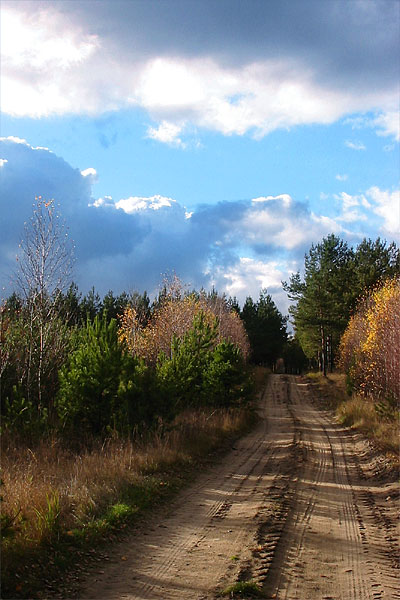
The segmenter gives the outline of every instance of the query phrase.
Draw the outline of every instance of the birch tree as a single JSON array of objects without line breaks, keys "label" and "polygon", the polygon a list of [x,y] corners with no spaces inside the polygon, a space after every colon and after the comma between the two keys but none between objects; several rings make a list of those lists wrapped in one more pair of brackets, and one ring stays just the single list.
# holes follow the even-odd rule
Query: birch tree
[{"label": "birch tree", "polygon": [[46,382],[49,388],[46,392],[51,393],[64,352],[66,341],[66,325],[59,320],[59,299],[71,284],[71,278],[73,258],[73,247],[65,224],[56,210],[53,200],[46,201],[40,196],[35,199],[32,216],[24,227],[24,236],[20,243],[16,276],[17,287],[23,300],[23,317],[25,321],[26,345],[26,393],[30,401],[35,399],[31,396],[35,394],[39,413],[43,407],[43,398]]}]

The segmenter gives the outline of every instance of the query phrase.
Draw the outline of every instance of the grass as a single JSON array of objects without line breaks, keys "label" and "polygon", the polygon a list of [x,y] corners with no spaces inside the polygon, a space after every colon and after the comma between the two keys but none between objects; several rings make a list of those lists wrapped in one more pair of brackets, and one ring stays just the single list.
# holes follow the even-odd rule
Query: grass
[{"label": "grass", "polygon": [[399,448],[400,430],[399,426],[398,413],[392,417],[379,414],[379,405],[368,399],[355,395],[350,399],[342,403],[338,408],[337,413],[339,421],[343,424],[359,431],[371,440],[384,451],[394,455],[399,462]]},{"label": "grass", "polygon": [[221,596],[228,596],[232,599],[239,598],[266,598],[261,588],[255,582],[251,581],[240,581],[224,589]]},{"label": "grass", "polygon": [[346,379],[344,374],[340,373],[328,373],[325,378],[321,372],[310,372],[305,376],[317,387],[319,396],[323,399],[324,404],[328,409],[336,410],[346,396]]},{"label": "grass", "polygon": [[23,441],[4,435],[2,442],[2,513],[6,524],[12,522],[3,541],[2,554],[2,598],[35,598],[61,573],[71,568],[73,561],[82,561],[90,549],[113,537],[116,531],[125,527],[147,508],[167,498],[187,481],[196,466],[214,451],[249,429],[254,420],[253,411],[242,409],[220,409],[212,411],[187,411],[166,427],[161,424],[157,430],[132,440],[111,438],[103,442],[92,442],[91,447],[79,452],[68,448],[62,440],[54,438],[42,441],[29,448]]},{"label": "grass", "polygon": [[338,421],[342,424],[360,432],[364,435],[383,451],[391,455],[395,463],[399,464],[399,443],[400,435],[399,411],[391,407],[387,402],[375,402],[372,398],[367,398],[354,394],[350,398],[346,391],[345,375],[340,373],[328,374],[326,378],[320,373],[308,373],[307,378],[317,386],[319,396],[323,399],[324,405],[335,411]]}]

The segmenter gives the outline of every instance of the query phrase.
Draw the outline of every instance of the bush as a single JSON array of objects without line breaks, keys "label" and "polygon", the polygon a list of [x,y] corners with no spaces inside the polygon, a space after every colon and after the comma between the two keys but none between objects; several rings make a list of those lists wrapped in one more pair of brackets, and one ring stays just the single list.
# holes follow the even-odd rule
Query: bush
[{"label": "bush", "polygon": [[239,349],[233,343],[224,341],[219,344],[210,355],[210,359],[203,377],[203,395],[205,403],[223,407],[231,406],[243,400],[248,400],[252,391],[252,385],[249,377],[247,373],[243,358]]},{"label": "bush", "polygon": [[169,400],[172,414],[188,407],[207,405],[219,407],[230,406],[247,397],[251,392],[251,386],[240,349],[231,342],[223,341],[215,346],[215,340],[218,334],[218,324],[216,320],[211,324],[204,313],[200,312],[194,317],[192,328],[180,339],[174,336],[170,359],[162,353],[157,365],[157,378],[161,396]]}]

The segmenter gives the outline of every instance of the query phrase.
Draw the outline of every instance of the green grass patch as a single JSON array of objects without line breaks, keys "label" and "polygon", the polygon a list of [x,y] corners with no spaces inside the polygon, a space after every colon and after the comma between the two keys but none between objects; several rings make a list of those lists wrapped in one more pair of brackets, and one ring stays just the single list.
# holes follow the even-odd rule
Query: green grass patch
[{"label": "green grass patch", "polygon": [[245,598],[266,598],[260,586],[252,581],[240,581],[224,589],[221,596],[227,596],[232,599]]}]

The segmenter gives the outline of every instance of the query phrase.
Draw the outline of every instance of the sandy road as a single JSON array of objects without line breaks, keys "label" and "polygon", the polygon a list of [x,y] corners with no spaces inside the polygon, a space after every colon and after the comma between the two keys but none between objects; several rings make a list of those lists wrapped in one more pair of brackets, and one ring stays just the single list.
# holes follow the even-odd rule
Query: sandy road
[{"label": "sandy road", "polygon": [[355,446],[354,437],[332,421],[330,415],[314,405],[309,385],[294,376],[277,375],[272,377],[260,401],[260,419],[258,427],[241,441],[212,468],[199,475],[195,484],[180,494],[169,510],[118,547],[110,562],[88,577],[78,598],[123,600],[144,599],[210,600],[216,598],[219,591],[239,580],[255,580],[262,588],[267,598],[306,600],[400,599],[397,528],[393,516],[394,487],[371,479],[363,460],[365,448]]}]

